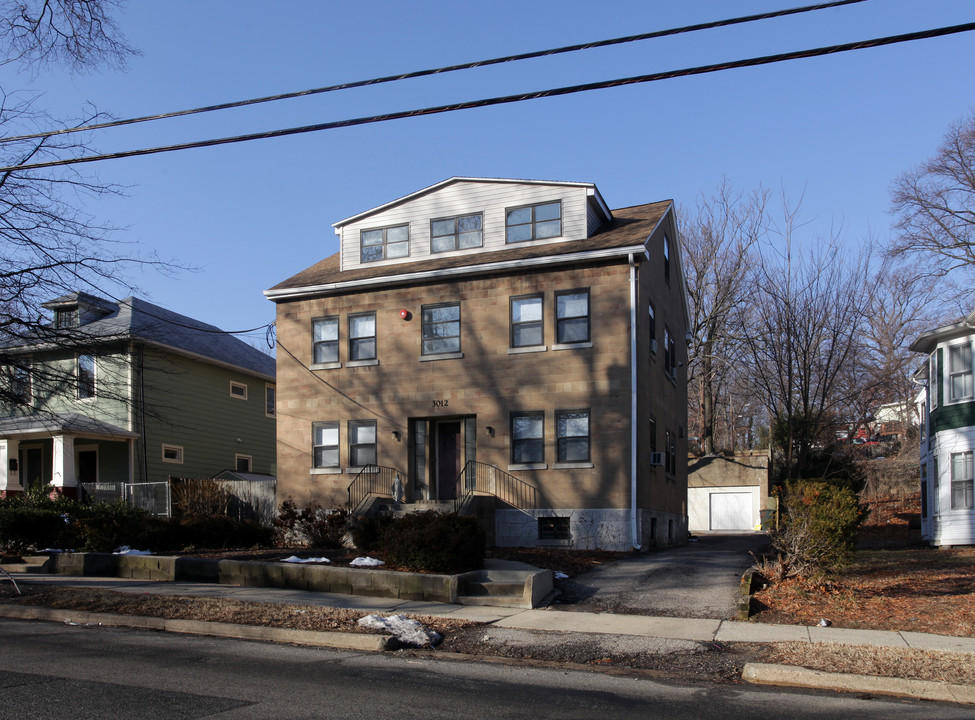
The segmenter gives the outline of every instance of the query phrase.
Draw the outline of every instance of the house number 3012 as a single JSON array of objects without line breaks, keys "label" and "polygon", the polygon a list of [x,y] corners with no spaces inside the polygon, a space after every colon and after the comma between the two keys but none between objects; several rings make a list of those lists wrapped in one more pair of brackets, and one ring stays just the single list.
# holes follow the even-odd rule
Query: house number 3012
[{"label": "house number 3012", "polygon": [[437,408],[445,408],[449,406],[449,400],[432,400],[432,407]]}]

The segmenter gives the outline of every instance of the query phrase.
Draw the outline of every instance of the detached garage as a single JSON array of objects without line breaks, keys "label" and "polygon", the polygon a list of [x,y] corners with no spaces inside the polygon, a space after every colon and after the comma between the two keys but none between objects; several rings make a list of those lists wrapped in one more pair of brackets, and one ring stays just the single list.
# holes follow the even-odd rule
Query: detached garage
[{"label": "detached garage", "polygon": [[753,532],[761,530],[761,517],[768,498],[768,455],[763,451],[728,455],[719,455],[689,458],[688,493],[688,528],[690,532]]}]

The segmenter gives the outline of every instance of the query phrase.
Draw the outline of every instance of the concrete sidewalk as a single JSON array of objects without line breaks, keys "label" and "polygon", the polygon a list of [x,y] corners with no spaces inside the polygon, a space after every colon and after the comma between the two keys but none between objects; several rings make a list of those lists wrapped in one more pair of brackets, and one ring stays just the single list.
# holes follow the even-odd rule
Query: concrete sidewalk
[{"label": "concrete sidewalk", "polygon": [[18,582],[51,587],[91,587],[138,594],[180,595],[227,598],[247,602],[285,603],[351,609],[367,612],[412,614],[473,621],[511,629],[568,633],[624,635],[653,638],[680,639],[698,642],[744,643],[807,642],[968,653],[975,654],[975,638],[954,637],[912,632],[845,629],[814,626],[775,625],[714,619],[661,617],[587,612],[463,605],[261,587],[245,587],[206,583],[166,582],[115,578],[85,577],[25,573],[17,576]]},{"label": "concrete sidewalk", "polygon": [[[285,603],[351,609],[367,612],[409,614],[468,620],[507,629],[581,635],[612,635],[637,638],[729,643],[809,642],[975,654],[975,638],[949,637],[922,633],[761,624],[714,619],[658,617],[588,612],[471,606],[260,587],[244,587],[205,583],[171,582],[26,573],[16,575],[18,583],[51,587],[91,587],[129,593],[229,598],[246,602]],[[0,616],[6,617],[135,627],[248,639],[370,650],[387,649],[388,645],[382,636],[302,631],[190,621],[173,621],[39,608],[0,604]],[[831,674],[783,666],[748,664],[743,677],[749,682],[888,694],[950,702],[975,703],[975,688],[889,678]]]}]

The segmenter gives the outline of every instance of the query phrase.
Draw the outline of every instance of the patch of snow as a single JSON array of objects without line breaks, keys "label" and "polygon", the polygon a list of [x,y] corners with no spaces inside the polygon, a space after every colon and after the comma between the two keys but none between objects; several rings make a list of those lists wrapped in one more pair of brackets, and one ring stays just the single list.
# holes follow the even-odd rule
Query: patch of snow
[{"label": "patch of snow", "polygon": [[442,636],[438,633],[427,628],[417,621],[400,614],[389,616],[368,615],[359,619],[358,624],[365,627],[383,630],[395,636],[402,644],[414,647],[434,646],[442,640]]},{"label": "patch of snow", "polygon": [[385,564],[383,561],[369,557],[357,557],[348,564],[352,567],[374,567],[381,566]]},{"label": "patch of snow", "polygon": [[301,558],[293,555],[289,557],[281,560],[279,562],[296,563],[331,563],[330,559],[323,557]]},{"label": "patch of snow", "polygon": [[121,546],[115,550],[113,554],[118,555],[140,555],[145,556],[152,555],[152,552],[148,550],[141,550],[133,549],[128,546]]},{"label": "patch of snow", "polygon": [[558,579],[562,580],[570,578],[569,577],[566,573],[559,571],[555,571],[554,574],[554,579]]}]

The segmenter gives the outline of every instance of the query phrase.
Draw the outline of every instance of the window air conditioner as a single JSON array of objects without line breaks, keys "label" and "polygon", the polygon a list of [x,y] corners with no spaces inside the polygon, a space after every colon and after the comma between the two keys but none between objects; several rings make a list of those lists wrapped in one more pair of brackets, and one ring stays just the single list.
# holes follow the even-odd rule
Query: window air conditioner
[{"label": "window air conditioner", "polygon": [[663,466],[665,463],[665,453],[661,452],[650,452],[650,465],[655,466]]}]

